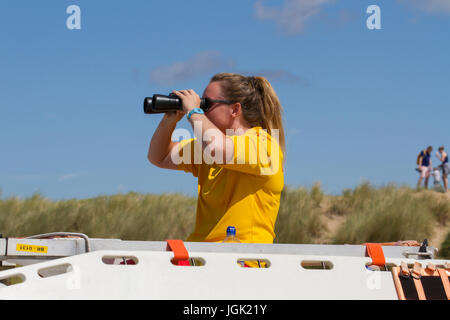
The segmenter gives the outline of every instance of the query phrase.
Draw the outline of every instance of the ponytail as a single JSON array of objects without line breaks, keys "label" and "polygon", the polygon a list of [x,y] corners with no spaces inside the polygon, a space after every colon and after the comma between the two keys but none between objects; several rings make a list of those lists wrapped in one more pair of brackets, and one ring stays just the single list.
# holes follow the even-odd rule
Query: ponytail
[{"label": "ponytail", "polygon": [[276,93],[267,79],[259,76],[255,77],[246,77],[242,75],[230,73],[219,73],[212,77],[211,82],[217,81],[221,83],[222,90],[225,98],[233,101],[237,101],[241,103],[244,120],[252,127],[259,126],[266,130],[271,136],[274,129],[279,131],[279,144],[284,154],[285,152],[285,138],[282,117],[282,107]]}]

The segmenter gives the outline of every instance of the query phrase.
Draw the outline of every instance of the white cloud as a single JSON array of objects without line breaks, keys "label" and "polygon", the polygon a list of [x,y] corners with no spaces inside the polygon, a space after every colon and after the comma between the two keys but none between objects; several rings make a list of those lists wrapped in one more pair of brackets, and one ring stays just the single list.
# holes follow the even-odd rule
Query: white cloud
[{"label": "white cloud", "polygon": [[410,5],[411,4],[416,7],[423,10],[424,11],[430,13],[445,13],[450,14],[450,0],[411,0],[407,1],[405,0],[401,0],[402,3],[406,5]]},{"label": "white cloud", "polygon": [[236,63],[233,59],[223,57],[218,51],[205,51],[197,54],[183,62],[177,62],[170,65],[160,67],[151,71],[151,81],[158,84],[165,85],[174,85],[191,79],[198,76],[202,76],[206,75],[211,76],[217,72],[236,72],[244,75],[261,76],[265,77],[270,81],[276,81],[293,84],[298,84],[302,86],[307,87],[311,85],[309,81],[289,71],[281,69],[266,69],[256,72],[240,71],[235,68]]},{"label": "white cloud", "polygon": [[262,4],[262,0],[258,0],[255,4],[255,14],[258,19],[263,20],[271,20],[275,22],[283,33],[290,35],[300,34],[304,32],[307,21],[312,17],[319,13],[324,5],[334,3],[336,0],[285,0],[282,7],[280,8],[267,7]]},{"label": "white cloud", "polygon": [[79,177],[82,174],[80,173],[68,173],[70,174],[66,174],[59,177],[58,179],[60,182],[71,179]]},{"label": "white cloud", "polygon": [[152,82],[163,85],[171,85],[192,79],[198,76],[207,75],[211,75],[216,72],[225,71],[233,67],[235,63],[232,59],[228,59],[222,56],[220,52],[216,51],[205,51],[196,54],[187,60],[185,61],[180,61],[166,66],[162,66],[151,71],[150,77]]}]

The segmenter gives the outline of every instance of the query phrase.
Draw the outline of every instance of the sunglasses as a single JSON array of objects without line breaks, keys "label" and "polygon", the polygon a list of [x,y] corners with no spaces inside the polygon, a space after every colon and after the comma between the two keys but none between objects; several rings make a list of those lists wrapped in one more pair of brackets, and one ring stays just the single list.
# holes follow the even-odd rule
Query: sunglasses
[{"label": "sunglasses", "polygon": [[236,102],[228,100],[220,100],[208,98],[204,98],[205,103],[204,106],[203,110],[206,112],[208,112],[215,103],[226,104],[232,104],[236,103]]}]

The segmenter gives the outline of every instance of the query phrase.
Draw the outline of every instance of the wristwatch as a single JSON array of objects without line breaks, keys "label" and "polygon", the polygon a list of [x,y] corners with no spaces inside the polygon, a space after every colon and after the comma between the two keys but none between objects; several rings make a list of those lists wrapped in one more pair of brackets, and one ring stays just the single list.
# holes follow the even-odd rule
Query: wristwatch
[{"label": "wristwatch", "polygon": [[199,108],[195,108],[190,111],[189,112],[187,115],[187,119],[190,120],[190,117],[193,116],[191,115],[195,113],[198,114],[204,114],[204,113],[203,109]]}]

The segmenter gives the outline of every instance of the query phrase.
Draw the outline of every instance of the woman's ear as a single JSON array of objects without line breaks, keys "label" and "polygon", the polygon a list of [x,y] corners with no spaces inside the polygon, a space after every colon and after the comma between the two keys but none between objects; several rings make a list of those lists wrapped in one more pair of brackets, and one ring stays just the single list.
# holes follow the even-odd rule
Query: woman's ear
[{"label": "woman's ear", "polygon": [[237,118],[241,116],[242,112],[241,104],[240,103],[236,103],[231,106],[232,110],[232,114],[231,112],[232,117]]}]

